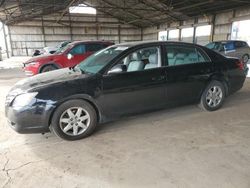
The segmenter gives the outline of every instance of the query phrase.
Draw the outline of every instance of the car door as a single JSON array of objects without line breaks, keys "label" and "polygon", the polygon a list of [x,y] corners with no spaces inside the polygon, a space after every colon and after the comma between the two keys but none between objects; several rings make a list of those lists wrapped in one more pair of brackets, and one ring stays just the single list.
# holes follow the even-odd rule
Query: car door
[{"label": "car door", "polygon": [[71,58],[68,59],[68,62],[69,66],[74,66],[81,62],[82,61],[87,57],[86,51],[86,47],[85,44],[79,44],[75,45],[73,48],[72,47],[68,53],[69,54],[71,54]]},{"label": "car door", "polygon": [[[154,46],[152,47],[145,47],[132,52],[127,55],[122,61],[119,61],[115,64],[121,64],[126,67],[126,71],[118,73],[108,73],[103,76],[102,85],[102,95],[100,100],[99,98],[100,105],[105,107],[105,111],[107,111],[110,116],[119,116],[125,114],[129,114],[138,113],[146,111],[163,107],[165,103],[165,90],[164,86],[166,81],[165,73],[165,69],[162,65],[161,53],[160,46]],[[109,70],[113,70],[114,66]],[[129,57],[129,62],[126,61]]]},{"label": "car door", "polygon": [[167,95],[166,99],[167,99],[169,105],[176,104],[184,104],[191,103],[197,101],[200,97],[202,92],[206,86],[207,81],[214,69],[214,67],[210,59],[206,53],[202,50],[192,45],[186,45],[166,44],[164,51],[165,55],[168,66],[166,70],[167,77],[166,90]]},{"label": "car door", "polygon": [[237,52],[236,49],[237,49],[234,42],[232,41],[227,42],[224,46],[225,52],[225,56],[237,57],[237,54],[236,56]]}]

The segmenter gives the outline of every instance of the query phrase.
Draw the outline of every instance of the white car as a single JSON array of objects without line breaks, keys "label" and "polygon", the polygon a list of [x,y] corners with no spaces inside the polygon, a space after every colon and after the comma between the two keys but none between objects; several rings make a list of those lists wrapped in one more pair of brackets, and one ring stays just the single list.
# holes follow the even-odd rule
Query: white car
[{"label": "white car", "polygon": [[70,41],[63,41],[65,42],[61,42],[55,46],[51,46],[45,47],[41,50],[35,50],[34,54],[32,55],[35,56],[41,55],[44,54],[42,55],[46,54],[44,55],[48,54],[52,54],[56,52],[58,50],[62,48],[72,42]]}]

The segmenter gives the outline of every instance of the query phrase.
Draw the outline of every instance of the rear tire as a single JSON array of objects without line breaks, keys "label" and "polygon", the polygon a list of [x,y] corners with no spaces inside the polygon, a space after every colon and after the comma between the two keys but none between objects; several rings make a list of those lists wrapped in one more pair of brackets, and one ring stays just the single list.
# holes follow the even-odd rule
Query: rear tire
[{"label": "rear tire", "polygon": [[217,110],[223,105],[225,98],[226,94],[226,90],[224,84],[219,81],[214,80],[209,83],[209,84],[203,92],[203,93],[201,97],[200,104],[199,106],[203,109],[207,111],[213,111]]},{"label": "rear tire", "polygon": [[51,65],[46,65],[48,66],[43,67],[41,71],[41,73],[52,71],[57,69],[55,66]]},{"label": "rear tire", "polygon": [[97,115],[95,110],[92,106],[92,105],[87,102],[83,100],[71,100],[64,103],[58,107],[53,115],[51,123],[51,128],[54,133],[61,138],[65,140],[72,140],[70,141],[82,139],[92,134],[95,129],[97,125]]},{"label": "rear tire", "polygon": [[249,56],[250,55],[246,54],[245,55],[244,54],[242,58],[243,62],[243,63],[247,64],[249,60]]}]

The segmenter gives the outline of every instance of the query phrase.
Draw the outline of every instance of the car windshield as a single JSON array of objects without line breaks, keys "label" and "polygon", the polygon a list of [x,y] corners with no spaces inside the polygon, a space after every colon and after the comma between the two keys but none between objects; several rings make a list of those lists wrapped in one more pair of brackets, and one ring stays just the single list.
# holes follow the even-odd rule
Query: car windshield
[{"label": "car windshield", "polygon": [[207,44],[206,47],[213,50],[220,50],[221,48],[221,43],[217,42],[214,42]]},{"label": "car windshield", "polygon": [[128,48],[129,47],[123,46],[117,46],[113,47],[109,47],[97,52],[86,59],[76,66],[79,68],[84,72],[91,73],[96,73],[99,71],[116,57],[122,52]]},{"label": "car windshield", "polygon": [[69,44],[65,46],[58,49],[54,54],[61,54],[65,52],[66,50],[73,47],[73,45]]}]

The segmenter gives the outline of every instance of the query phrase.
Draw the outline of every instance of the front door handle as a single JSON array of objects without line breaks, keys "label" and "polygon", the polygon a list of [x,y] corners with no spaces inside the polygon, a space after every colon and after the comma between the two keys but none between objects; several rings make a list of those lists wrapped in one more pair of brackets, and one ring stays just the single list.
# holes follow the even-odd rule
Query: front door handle
[{"label": "front door handle", "polygon": [[166,77],[164,76],[159,76],[157,77],[152,77],[152,81],[161,81],[166,79]]}]

